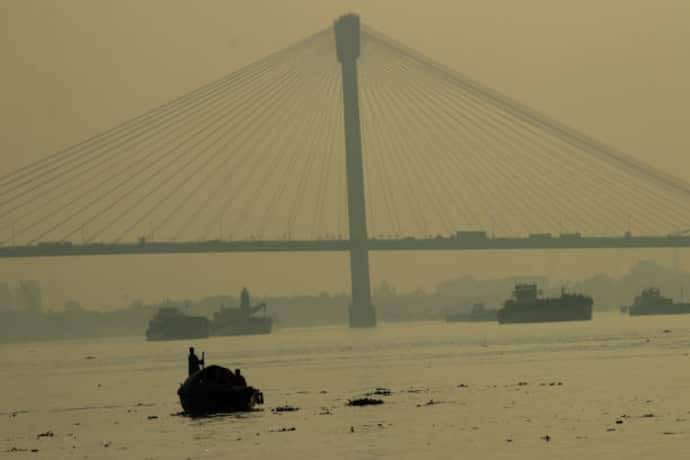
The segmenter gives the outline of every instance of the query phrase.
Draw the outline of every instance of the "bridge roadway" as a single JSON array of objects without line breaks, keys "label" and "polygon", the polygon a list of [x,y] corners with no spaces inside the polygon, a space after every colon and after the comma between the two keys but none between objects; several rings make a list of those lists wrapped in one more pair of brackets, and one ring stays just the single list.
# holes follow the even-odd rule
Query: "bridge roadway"
[{"label": "bridge roadway", "polygon": [[[301,240],[211,241],[108,243],[74,244],[69,242],[59,243],[43,243],[25,246],[0,246],[0,258],[24,258],[111,255],[207,253],[240,252],[325,252],[348,251],[350,246],[349,240]],[[537,250],[560,249],[621,249],[644,248],[690,248],[690,236],[635,236],[613,237],[570,237],[482,238],[474,239],[452,238],[430,238],[374,239],[368,240],[369,250],[376,251],[474,250]]]}]

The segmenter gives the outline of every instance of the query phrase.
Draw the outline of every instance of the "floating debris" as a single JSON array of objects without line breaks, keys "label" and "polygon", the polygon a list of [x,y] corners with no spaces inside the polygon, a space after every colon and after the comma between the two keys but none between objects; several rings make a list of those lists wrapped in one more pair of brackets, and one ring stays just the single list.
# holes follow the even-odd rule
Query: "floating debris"
[{"label": "floating debris", "polygon": [[551,439],[550,435],[547,434],[547,435],[541,437],[541,439],[545,441],[546,442],[550,442]]},{"label": "floating debris", "polygon": [[656,416],[652,413],[649,413],[642,415],[641,418],[653,418]]},{"label": "floating debris", "polygon": [[408,393],[415,393],[428,392],[429,390],[428,388],[420,389],[415,388],[411,388],[405,391]]},{"label": "floating debris", "polygon": [[429,406],[434,405],[441,404],[441,402],[440,401],[436,401],[432,399],[430,399],[430,400],[423,404],[417,404],[417,407]]},{"label": "floating debris", "polygon": [[393,393],[390,389],[383,387],[377,387],[373,392],[367,393],[368,396],[372,395],[385,396],[389,396]]},{"label": "floating debris", "polygon": [[151,415],[147,417],[148,420],[152,420],[160,418],[159,417],[155,415]]},{"label": "floating debris", "polygon": [[283,427],[283,428],[272,430],[270,431],[273,432],[291,432],[296,431],[296,428],[294,427]]},{"label": "floating debris", "polygon": [[35,437],[38,439],[45,437],[54,437],[54,433],[51,431],[45,431],[47,432],[40,433]]},{"label": "floating debris", "polygon": [[461,383],[456,386],[458,388],[468,388],[470,387],[466,384]]},{"label": "floating debris", "polygon": [[282,405],[284,406],[279,406],[271,409],[271,411],[275,413],[290,412],[298,411],[299,409],[300,408],[294,406],[288,405]]},{"label": "floating debris", "polygon": [[363,398],[358,398],[350,400],[348,400],[347,405],[350,406],[357,406],[378,405],[383,404],[383,400],[373,398],[365,397]]}]

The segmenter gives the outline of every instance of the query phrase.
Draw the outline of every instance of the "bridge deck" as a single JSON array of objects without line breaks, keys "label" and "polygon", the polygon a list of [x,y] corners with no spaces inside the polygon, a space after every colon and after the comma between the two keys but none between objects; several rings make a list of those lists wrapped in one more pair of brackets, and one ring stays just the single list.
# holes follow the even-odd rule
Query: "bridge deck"
[{"label": "bridge deck", "polygon": [[[205,253],[240,252],[332,252],[349,250],[349,240],[324,240],[306,241],[284,240],[265,241],[210,241],[188,242],[158,242],[103,244],[42,243],[37,245],[0,247],[0,258],[62,257],[67,256]],[[447,238],[417,239],[413,238],[395,239],[372,239],[368,241],[369,249],[373,251],[461,250],[597,249],[652,248],[683,248],[690,247],[690,236],[631,236],[629,237],[503,238],[469,239]]]}]

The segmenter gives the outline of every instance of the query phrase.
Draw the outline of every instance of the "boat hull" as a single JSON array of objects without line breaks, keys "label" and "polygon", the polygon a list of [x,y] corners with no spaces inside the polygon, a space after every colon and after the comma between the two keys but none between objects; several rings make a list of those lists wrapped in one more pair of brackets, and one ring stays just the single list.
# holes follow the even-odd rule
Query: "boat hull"
[{"label": "boat hull", "polygon": [[217,413],[224,413],[253,410],[257,404],[263,404],[263,394],[257,389],[250,386],[238,384],[234,380],[230,371],[219,366],[210,366],[190,376],[180,387],[177,392],[184,412],[190,415],[203,415]]},{"label": "boat hull", "polygon": [[146,340],[151,341],[176,340],[198,339],[208,338],[210,334],[209,325],[209,321],[203,317],[196,317],[180,316],[182,317],[173,318],[166,320],[151,321],[146,332]]},{"label": "boat hull", "polygon": [[628,312],[630,316],[666,315],[690,314],[690,304],[673,304],[671,305],[656,305],[634,306],[628,307]]},{"label": "boat hull", "polygon": [[573,305],[562,307],[539,307],[517,311],[512,311],[504,309],[498,310],[497,319],[500,324],[525,323],[559,322],[582,321],[587,321],[592,319],[592,305]]},{"label": "boat hull", "polygon": [[181,405],[185,413],[195,415],[249,411],[253,410],[257,404],[263,403],[263,396],[261,392],[252,387],[229,387],[225,385],[209,385],[189,390],[180,390],[178,393]]}]

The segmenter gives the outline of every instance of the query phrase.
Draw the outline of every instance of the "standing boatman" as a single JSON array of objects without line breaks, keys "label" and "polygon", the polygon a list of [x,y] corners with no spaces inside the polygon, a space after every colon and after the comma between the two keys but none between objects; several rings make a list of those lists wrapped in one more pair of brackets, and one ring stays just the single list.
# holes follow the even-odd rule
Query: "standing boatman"
[{"label": "standing boatman", "polygon": [[189,347],[188,366],[188,375],[192,376],[191,375],[200,370],[203,365],[204,367],[204,360],[203,353],[201,360],[197,357],[194,351],[194,347]]}]

